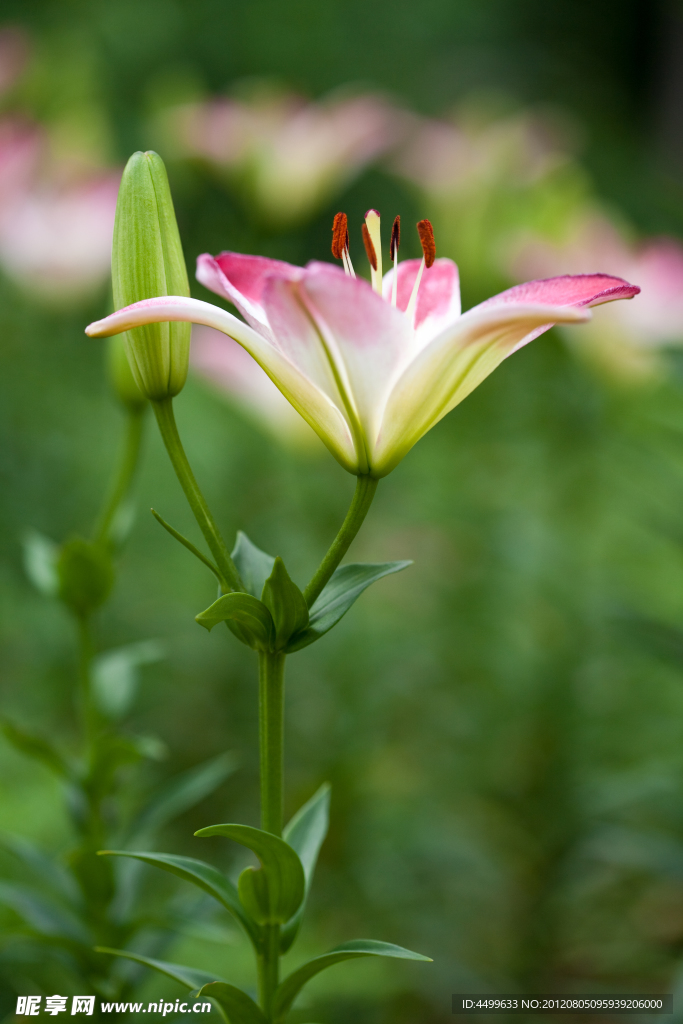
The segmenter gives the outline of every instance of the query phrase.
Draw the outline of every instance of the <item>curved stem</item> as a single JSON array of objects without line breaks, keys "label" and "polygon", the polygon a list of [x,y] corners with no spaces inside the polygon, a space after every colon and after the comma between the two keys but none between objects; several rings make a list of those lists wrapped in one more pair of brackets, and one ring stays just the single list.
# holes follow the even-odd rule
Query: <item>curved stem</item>
[{"label": "curved stem", "polygon": [[351,504],[341,528],[316,572],[303,592],[309,608],[311,607],[329,580],[357,534],[368,512],[376,491],[378,480],[368,476],[358,476],[356,488]]},{"label": "curved stem", "polygon": [[244,587],[237,571],[192,471],[178,432],[171,398],[166,398],[152,403],[162,437],[176,474],[197,522],[213,555],[221,575],[221,584],[225,591],[244,591]]},{"label": "curved stem", "polygon": [[97,543],[107,544],[110,540],[110,531],[117,512],[128,493],[139,459],[144,418],[146,409],[130,410],[127,417],[126,433],[118,467],[96,524],[94,538]]}]

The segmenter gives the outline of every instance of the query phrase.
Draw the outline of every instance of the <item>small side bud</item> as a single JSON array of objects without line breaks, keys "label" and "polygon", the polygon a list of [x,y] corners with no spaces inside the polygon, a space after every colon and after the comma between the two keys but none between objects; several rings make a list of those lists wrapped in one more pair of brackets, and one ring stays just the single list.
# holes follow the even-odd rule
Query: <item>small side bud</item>
[{"label": "small side bud", "polygon": [[390,258],[392,262],[396,259],[397,254],[400,243],[400,214],[395,217],[392,227],[390,242]]},{"label": "small side bud", "polygon": [[343,259],[344,253],[348,248],[348,221],[345,213],[340,212],[335,215],[332,230],[333,234],[331,250],[333,256],[337,259]]},{"label": "small side bud", "polygon": [[107,361],[108,375],[113,392],[121,403],[132,413],[141,412],[147,405],[147,398],[143,395],[134,378],[126,351],[125,341],[123,335],[115,335],[107,338]]},{"label": "small side bud", "polygon": [[424,219],[417,223],[417,229],[424,256],[425,266],[428,270],[433,264],[436,257],[436,250],[433,230],[430,220]]},{"label": "small side bud", "polygon": [[[166,171],[162,159],[154,152],[138,152],[131,157],[124,171],[118,196],[112,254],[112,273],[114,305],[118,309],[144,299],[168,295],[190,296],[189,284]],[[135,382],[148,399],[159,400],[178,394],[185,384],[188,368],[191,326],[185,322],[151,324],[129,330],[123,335],[125,347]]]},{"label": "small side bud", "polygon": [[367,225],[363,222],[362,229],[362,236],[368,260],[373,271],[377,271],[378,262],[377,261],[377,256]]},{"label": "small side bud", "polygon": [[78,617],[85,617],[94,611],[106,601],[114,582],[114,572],[109,554],[101,545],[79,537],[75,537],[62,545],[56,564],[60,598]]}]

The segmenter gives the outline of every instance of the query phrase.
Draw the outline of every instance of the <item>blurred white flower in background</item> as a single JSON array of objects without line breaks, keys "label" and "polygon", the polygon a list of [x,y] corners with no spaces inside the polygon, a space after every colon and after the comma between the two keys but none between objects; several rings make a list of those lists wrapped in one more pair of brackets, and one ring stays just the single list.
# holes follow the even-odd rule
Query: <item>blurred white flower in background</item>
[{"label": "blurred white flower in background", "polygon": [[239,344],[213,328],[195,325],[192,332],[191,365],[196,374],[233,406],[259,427],[266,430],[285,446],[311,453],[325,454],[325,449],[314,431],[296,411],[252,357]]},{"label": "blurred white flower in background", "polygon": [[571,345],[579,348],[584,356],[614,376],[625,381],[647,380],[664,369],[660,353],[665,346],[683,345],[683,246],[673,238],[663,237],[636,243],[628,239],[627,234],[598,209],[582,209],[566,226],[560,237],[553,240],[526,232],[522,233],[508,244],[504,260],[505,267],[515,280],[524,280],[528,277],[548,277],[560,274],[591,273],[598,266],[606,272],[638,282],[642,290],[637,303],[610,303],[599,321],[585,325],[571,334]]},{"label": "blurred white flower in background", "polygon": [[409,116],[378,94],[335,94],[314,103],[295,95],[264,86],[252,89],[246,98],[217,98],[170,107],[160,116],[161,134],[169,151],[180,157],[201,158],[226,175],[229,182],[246,196],[254,213],[273,227],[283,228],[304,220],[342,189],[368,164],[395,145],[405,131]]}]

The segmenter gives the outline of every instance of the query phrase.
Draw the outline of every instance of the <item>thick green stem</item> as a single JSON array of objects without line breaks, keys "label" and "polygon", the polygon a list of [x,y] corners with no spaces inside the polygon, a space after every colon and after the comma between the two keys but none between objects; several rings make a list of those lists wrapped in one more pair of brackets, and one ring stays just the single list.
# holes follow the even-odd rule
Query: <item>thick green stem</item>
[{"label": "thick green stem", "polygon": [[[284,821],[284,682],[285,655],[280,653],[259,652],[259,715],[260,737],[261,811],[261,828],[281,838]],[[280,925],[267,925],[264,930],[263,948],[258,958],[259,995],[261,1006],[268,1020],[271,1019],[272,1000],[279,981]]]},{"label": "thick green stem", "polygon": [[176,474],[197,522],[213,555],[221,575],[221,583],[225,591],[244,591],[244,587],[193,473],[181,442],[173,411],[172,399],[166,398],[152,403],[162,437]]},{"label": "thick green stem", "polygon": [[358,476],[355,492],[347,515],[336,537],[316,572],[304,591],[304,596],[310,609],[338,566],[358,532],[368,512],[376,491],[378,480],[368,476]]},{"label": "thick green stem", "polygon": [[129,410],[127,417],[126,431],[118,468],[114,477],[97,522],[94,533],[94,540],[105,545],[110,541],[110,532],[117,512],[129,492],[133,477],[138,464],[141,446],[143,424],[146,409]]},{"label": "thick green stem", "polygon": [[281,838],[283,826],[283,807],[284,793],[283,770],[284,746],[284,679],[285,655],[280,653],[259,652],[259,704],[261,795],[261,828]]},{"label": "thick green stem", "polygon": [[264,935],[263,948],[258,958],[258,986],[259,1002],[268,1021],[272,1021],[272,1010],[273,998],[279,982],[280,932],[280,925],[264,925]]}]

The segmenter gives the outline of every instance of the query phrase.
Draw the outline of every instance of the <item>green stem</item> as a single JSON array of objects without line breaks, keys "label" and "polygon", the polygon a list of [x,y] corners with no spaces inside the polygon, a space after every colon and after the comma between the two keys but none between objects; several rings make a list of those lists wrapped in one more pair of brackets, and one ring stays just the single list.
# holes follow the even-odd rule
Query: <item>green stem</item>
[{"label": "green stem", "polygon": [[336,537],[311,580],[303,592],[309,609],[318,597],[338,566],[358,532],[368,512],[376,491],[378,480],[368,476],[359,476],[351,504],[345,519]]},{"label": "green stem", "polygon": [[78,615],[76,621],[78,630],[79,650],[79,682],[80,704],[87,758],[90,759],[96,741],[97,721],[97,715],[92,692],[92,663],[94,650],[89,617]]},{"label": "green stem", "polygon": [[259,1002],[268,1021],[272,1020],[272,1010],[273,998],[279,982],[280,932],[280,925],[264,925],[263,947],[258,959],[258,986]]},{"label": "green stem", "polygon": [[[259,703],[261,802],[261,828],[281,838],[284,822],[284,684],[285,655],[281,653],[259,652]],[[259,1000],[267,1019],[271,1020],[272,1000],[279,981],[280,935],[280,925],[265,925],[262,951],[258,958]]]},{"label": "green stem", "polygon": [[221,575],[221,583],[225,591],[244,591],[244,587],[237,571],[192,471],[178,432],[171,398],[166,398],[152,403],[162,438],[177,476],[191,509],[213,555]]},{"label": "green stem", "polygon": [[118,468],[114,477],[97,522],[94,533],[95,542],[109,544],[111,527],[118,510],[128,493],[139,459],[144,418],[146,409],[129,410],[127,418],[126,432]]},{"label": "green stem", "polygon": [[283,826],[283,804],[284,794],[283,771],[284,743],[284,681],[285,655],[280,653],[259,652],[259,713],[260,735],[261,805],[261,828],[281,838]]}]

